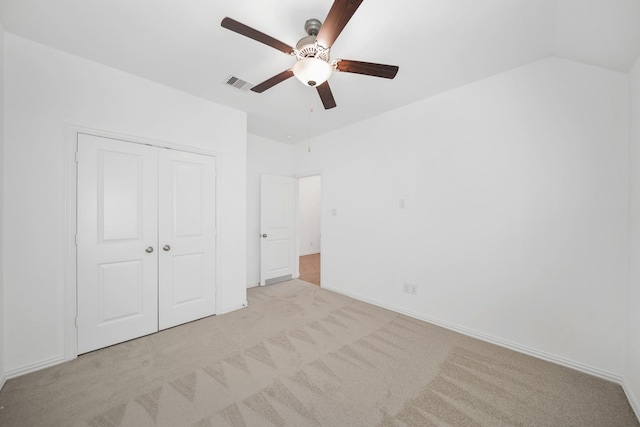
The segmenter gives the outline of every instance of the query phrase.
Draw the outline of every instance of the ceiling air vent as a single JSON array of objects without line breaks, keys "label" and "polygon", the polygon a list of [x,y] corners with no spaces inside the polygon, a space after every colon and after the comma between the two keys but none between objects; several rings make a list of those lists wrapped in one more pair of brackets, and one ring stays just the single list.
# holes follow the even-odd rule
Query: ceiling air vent
[{"label": "ceiling air vent", "polygon": [[243,91],[247,91],[252,85],[249,83],[243,80],[233,76],[229,76],[231,77],[228,77],[225,83],[227,85]]}]

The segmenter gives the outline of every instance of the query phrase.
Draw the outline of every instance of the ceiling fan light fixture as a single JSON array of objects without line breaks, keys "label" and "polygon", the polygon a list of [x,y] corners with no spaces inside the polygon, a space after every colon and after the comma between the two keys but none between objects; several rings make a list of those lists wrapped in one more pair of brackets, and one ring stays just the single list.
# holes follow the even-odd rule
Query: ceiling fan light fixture
[{"label": "ceiling fan light fixture", "polygon": [[327,81],[331,75],[333,68],[327,61],[317,58],[311,57],[309,58],[304,58],[297,61],[294,65],[292,70],[295,76],[304,84],[310,87],[315,87],[320,85]]}]

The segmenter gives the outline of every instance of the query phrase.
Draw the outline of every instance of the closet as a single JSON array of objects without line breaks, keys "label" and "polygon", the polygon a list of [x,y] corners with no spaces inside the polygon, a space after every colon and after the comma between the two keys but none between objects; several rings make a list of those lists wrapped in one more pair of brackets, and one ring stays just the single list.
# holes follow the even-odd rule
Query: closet
[{"label": "closet", "polygon": [[77,170],[77,310],[78,354],[84,353],[214,314],[215,310],[215,252],[216,246],[215,187],[215,157],[78,133]]}]

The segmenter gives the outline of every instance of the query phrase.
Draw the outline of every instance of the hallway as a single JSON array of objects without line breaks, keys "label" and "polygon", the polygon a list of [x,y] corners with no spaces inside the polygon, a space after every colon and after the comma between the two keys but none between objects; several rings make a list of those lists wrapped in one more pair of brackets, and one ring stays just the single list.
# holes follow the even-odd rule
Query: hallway
[{"label": "hallway", "polygon": [[320,253],[302,256],[299,257],[299,263],[300,275],[299,279],[316,285],[320,286],[320,256],[321,258]]}]

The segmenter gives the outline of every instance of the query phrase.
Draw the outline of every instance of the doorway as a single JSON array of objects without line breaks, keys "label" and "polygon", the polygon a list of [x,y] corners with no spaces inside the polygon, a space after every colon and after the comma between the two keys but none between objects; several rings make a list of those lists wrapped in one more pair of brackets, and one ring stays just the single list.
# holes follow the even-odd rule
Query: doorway
[{"label": "doorway", "polygon": [[320,175],[299,178],[298,183],[299,239],[299,271],[301,280],[320,286],[321,284],[321,190],[322,184]]}]

